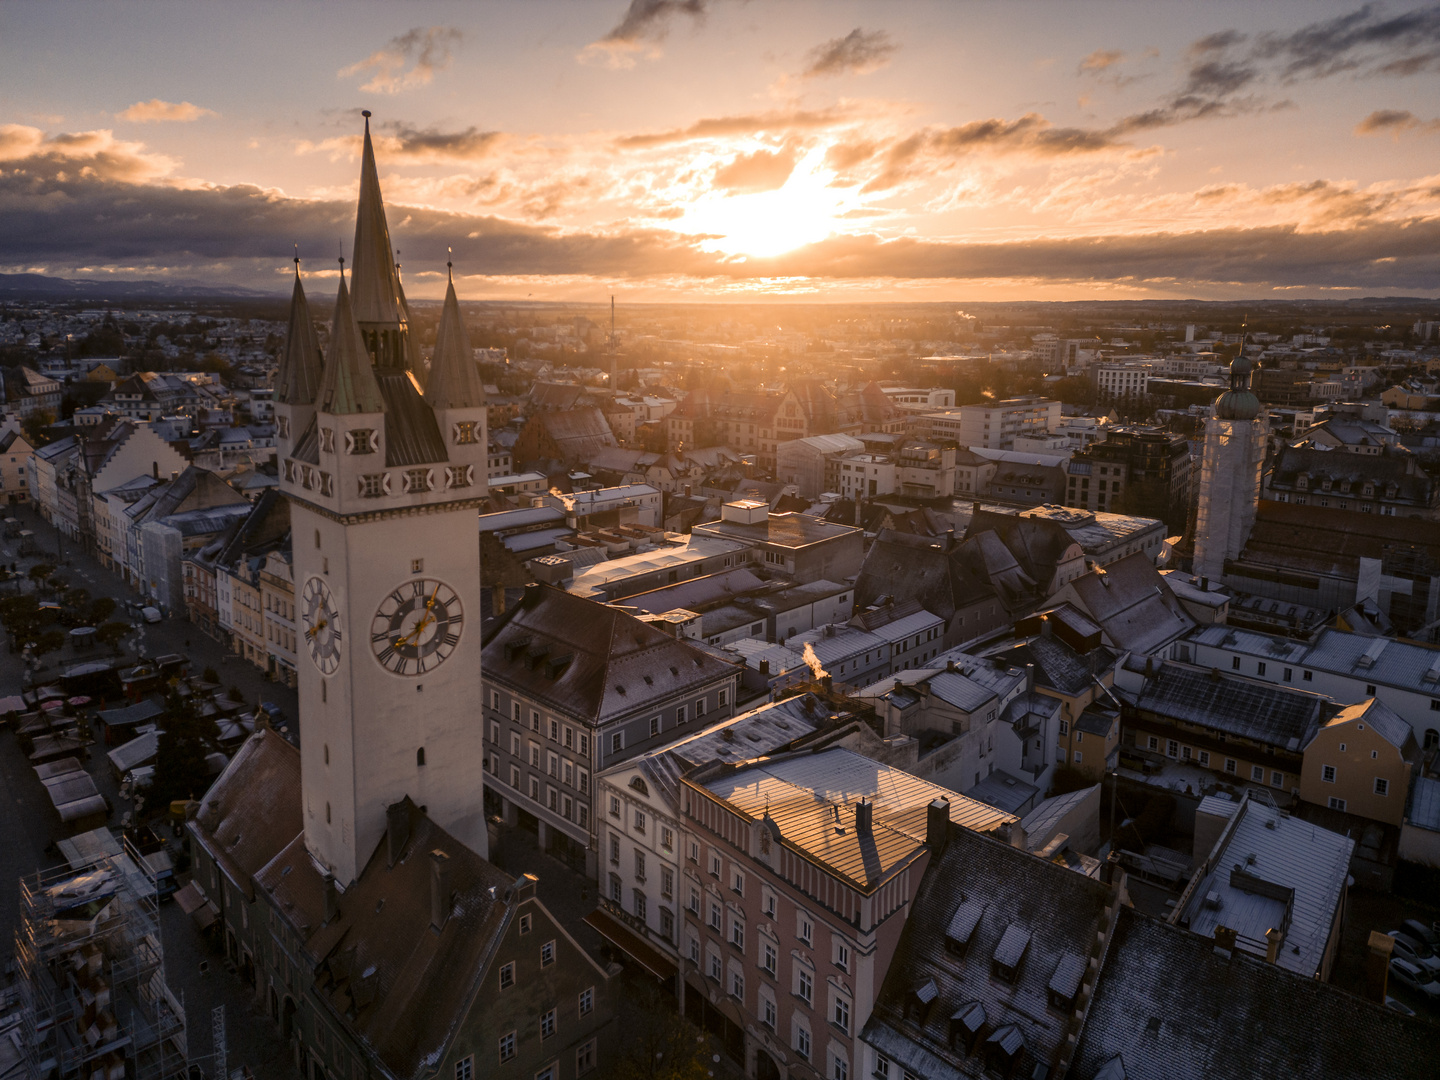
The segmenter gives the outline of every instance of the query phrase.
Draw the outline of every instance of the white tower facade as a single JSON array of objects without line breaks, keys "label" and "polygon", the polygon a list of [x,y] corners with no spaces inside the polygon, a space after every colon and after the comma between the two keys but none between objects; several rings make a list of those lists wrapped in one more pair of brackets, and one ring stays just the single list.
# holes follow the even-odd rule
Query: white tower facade
[{"label": "white tower facade", "polygon": [[[367,121],[353,275],[340,283],[329,347],[311,403],[281,401],[281,490],[290,501],[297,618],[302,631],[299,688],[304,831],[308,850],[344,887],[355,880],[384,837],[387,807],[408,795],[438,824],[483,857],[488,857],[483,806],[479,545],[476,519],[485,476],[484,398],[472,357],[458,371],[441,371],[441,386],[450,388],[443,405],[432,405],[421,392],[406,310],[391,250]],[[304,341],[287,349],[281,385],[304,384],[288,368],[311,354]],[[442,356],[438,349],[429,379],[433,386]],[[459,365],[459,349],[448,349],[444,360]]]},{"label": "white tower facade", "polygon": [[1269,426],[1255,394],[1248,388],[1253,363],[1243,355],[1243,351],[1231,365],[1231,388],[1216,399],[1206,422],[1199,483],[1193,563],[1194,575],[1218,580],[1222,578],[1226,561],[1240,556],[1254,524],[1260,493]]}]

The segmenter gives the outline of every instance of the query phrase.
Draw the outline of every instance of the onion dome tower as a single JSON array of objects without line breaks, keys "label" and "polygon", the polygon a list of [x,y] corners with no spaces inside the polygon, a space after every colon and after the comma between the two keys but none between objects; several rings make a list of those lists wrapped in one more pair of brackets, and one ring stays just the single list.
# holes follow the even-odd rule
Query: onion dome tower
[{"label": "onion dome tower", "polygon": [[1244,353],[1243,337],[1240,351],[1230,368],[1230,387],[1215,400],[1205,426],[1194,540],[1193,572],[1196,576],[1220,580],[1224,575],[1226,562],[1239,556],[1249,538],[1260,496],[1268,428],[1259,400],[1249,385],[1255,365]]}]

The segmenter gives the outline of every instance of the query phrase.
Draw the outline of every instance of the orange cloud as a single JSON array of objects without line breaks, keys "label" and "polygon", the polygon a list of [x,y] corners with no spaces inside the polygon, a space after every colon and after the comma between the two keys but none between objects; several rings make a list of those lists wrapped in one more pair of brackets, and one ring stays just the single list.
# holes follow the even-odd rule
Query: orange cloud
[{"label": "orange cloud", "polygon": [[187,101],[177,103],[167,102],[157,98],[147,101],[135,103],[116,115],[118,119],[135,123],[166,122],[192,122],[204,117],[218,115],[212,110],[197,106]]}]

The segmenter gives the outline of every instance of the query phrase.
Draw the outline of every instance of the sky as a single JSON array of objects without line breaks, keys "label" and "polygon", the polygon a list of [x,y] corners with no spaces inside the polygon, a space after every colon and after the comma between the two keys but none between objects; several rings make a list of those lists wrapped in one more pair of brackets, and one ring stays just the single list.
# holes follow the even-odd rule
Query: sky
[{"label": "sky", "polygon": [[352,242],[363,116],[368,109],[392,235],[411,297],[439,297],[450,259],[462,299],[921,301],[1045,299],[1440,296],[1440,5],[1303,2],[1112,3],[800,0],[555,0],[377,3],[5,2],[0,21],[0,272],[285,288],[297,247],[307,276],[333,276]]}]

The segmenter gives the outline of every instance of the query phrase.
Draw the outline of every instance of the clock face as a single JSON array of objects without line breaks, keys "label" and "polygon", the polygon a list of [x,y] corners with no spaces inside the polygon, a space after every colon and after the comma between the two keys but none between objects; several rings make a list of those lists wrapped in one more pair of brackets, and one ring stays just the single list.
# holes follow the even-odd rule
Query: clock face
[{"label": "clock face", "polygon": [[434,669],[450,655],[458,644],[463,625],[463,614],[459,598],[447,584],[433,579],[415,579],[398,587],[383,600],[372,622],[371,632],[372,648],[379,662],[389,671],[402,676],[417,676]]},{"label": "clock face", "polygon": [[310,577],[302,589],[301,612],[305,628],[305,643],[312,660],[320,671],[326,675],[334,673],[340,663],[342,635],[337,607],[332,593],[324,581],[317,577]]}]

